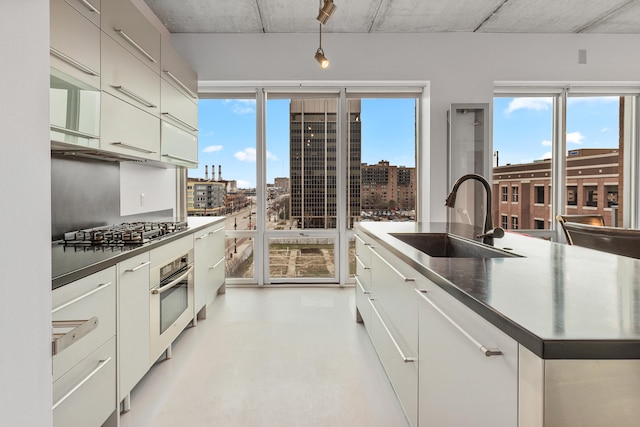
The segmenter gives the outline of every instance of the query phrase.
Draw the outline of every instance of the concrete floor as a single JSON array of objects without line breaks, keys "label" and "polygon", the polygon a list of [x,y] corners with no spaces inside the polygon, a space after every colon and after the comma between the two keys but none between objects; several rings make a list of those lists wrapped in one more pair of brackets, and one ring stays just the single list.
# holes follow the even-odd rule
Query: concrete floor
[{"label": "concrete floor", "polygon": [[406,427],[407,423],[393,390],[386,376],[363,326],[355,322],[354,288],[303,287],[228,288],[226,294],[219,295],[208,308],[208,318],[183,332],[173,345],[173,358],[156,364],[131,393],[131,411],[121,416],[121,427],[306,426],[329,426]]}]

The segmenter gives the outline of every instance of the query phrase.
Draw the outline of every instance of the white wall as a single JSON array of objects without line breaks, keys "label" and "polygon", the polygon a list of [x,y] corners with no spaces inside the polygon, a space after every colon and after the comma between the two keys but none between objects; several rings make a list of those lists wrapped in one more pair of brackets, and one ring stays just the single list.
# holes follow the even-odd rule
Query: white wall
[{"label": "white wall", "polygon": [[165,168],[140,165],[123,161],[120,165],[120,215],[125,216],[169,209],[173,209],[175,217],[176,199],[176,171],[174,165],[169,165]]},{"label": "white wall", "polygon": [[51,402],[51,288],[50,195],[49,96],[49,0],[12,1],[0,0],[0,144],[2,151],[2,166],[0,174],[0,192],[2,199],[0,221],[3,225],[0,256],[0,270],[2,274],[0,304],[0,426],[48,427],[52,425]]},{"label": "white wall", "polygon": [[[636,54],[640,41],[640,35],[553,35],[452,33],[430,34],[340,34],[324,33],[323,48],[331,63],[329,69],[321,70],[313,58],[318,42],[317,34],[174,34],[171,38],[174,45],[195,69],[201,82],[256,82],[289,81],[293,83],[320,81],[430,81],[430,127],[424,157],[431,170],[423,179],[424,196],[422,208],[430,212],[432,220],[445,220],[446,173],[446,113],[451,103],[492,102],[494,81],[581,82],[590,81],[640,83],[640,55]],[[578,49],[587,49],[587,64],[578,65]],[[428,199],[434,200],[429,207]]]}]

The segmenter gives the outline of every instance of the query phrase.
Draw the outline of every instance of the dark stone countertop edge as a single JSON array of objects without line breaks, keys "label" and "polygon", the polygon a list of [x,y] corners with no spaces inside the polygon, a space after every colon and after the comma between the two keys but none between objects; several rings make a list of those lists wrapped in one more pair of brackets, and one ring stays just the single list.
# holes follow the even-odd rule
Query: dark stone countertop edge
[{"label": "dark stone countertop edge", "polygon": [[544,339],[536,335],[521,325],[504,316],[465,292],[448,280],[417,262],[405,253],[377,236],[374,232],[362,228],[361,231],[384,247],[466,306],[539,357],[546,360],[623,360],[640,359],[640,341],[636,340],[596,339],[564,339]]},{"label": "dark stone countertop edge", "polygon": [[[128,259],[149,251],[203,229],[222,221],[224,221],[224,217],[198,217],[194,219],[190,217],[188,220],[189,225],[187,229],[171,234],[164,238],[153,241],[131,250],[114,254],[114,256],[104,260],[64,274],[52,278],[52,290],[56,289],[80,279],[108,268]],[[200,218],[210,218],[209,222]]]}]

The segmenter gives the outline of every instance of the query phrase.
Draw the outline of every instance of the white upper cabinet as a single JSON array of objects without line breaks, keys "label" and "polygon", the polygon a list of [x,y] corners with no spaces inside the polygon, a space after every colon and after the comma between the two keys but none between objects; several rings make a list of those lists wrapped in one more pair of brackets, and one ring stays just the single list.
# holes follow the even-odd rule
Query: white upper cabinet
[{"label": "white upper cabinet", "polygon": [[101,4],[101,0],[65,0],[65,2],[75,9],[91,21],[97,26],[100,26]]},{"label": "white upper cabinet", "polygon": [[102,76],[101,87],[103,91],[111,94],[157,117],[160,109],[160,77],[147,67],[136,57],[104,33],[102,39]]},{"label": "white upper cabinet", "polygon": [[161,94],[162,98],[161,105],[161,115],[162,119],[167,121],[182,128],[186,131],[193,133],[197,133],[197,120],[198,118],[197,103],[170,84],[165,79],[161,79]]},{"label": "white upper cabinet", "polygon": [[50,36],[51,66],[62,71],[71,76],[95,87],[100,87],[100,28],[63,0],[50,0]]},{"label": "white upper cabinet", "polygon": [[102,30],[137,57],[147,66],[159,74],[160,72],[160,34],[156,29],[132,3],[128,0],[109,0],[102,3],[101,20],[101,24]]},{"label": "white upper cabinet", "polygon": [[180,90],[194,102],[197,102],[197,74],[193,70],[184,60],[166,38],[162,38],[161,43],[161,62],[162,76],[174,86]]}]

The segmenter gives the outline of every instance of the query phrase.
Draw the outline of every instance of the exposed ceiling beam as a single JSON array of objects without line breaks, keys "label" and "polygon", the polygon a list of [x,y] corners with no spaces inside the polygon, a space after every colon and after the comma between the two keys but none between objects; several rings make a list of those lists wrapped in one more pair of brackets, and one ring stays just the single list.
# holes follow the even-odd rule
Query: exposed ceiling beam
[{"label": "exposed ceiling beam", "polygon": [[483,19],[480,23],[473,31],[473,32],[477,32],[480,28],[500,10],[509,0],[503,0],[503,2],[497,7],[487,16]]},{"label": "exposed ceiling beam", "polygon": [[613,9],[598,17],[581,28],[576,31],[576,33],[580,33],[584,32],[590,28],[598,25],[604,22],[612,17],[621,13],[627,9],[634,4],[638,3],[638,0],[630,0],[625,3]]},{"label": "exposed ceiling beam", "polygon": [[387,1],[385,0],[380,0],[375,12],[375,13],[371,21],[371,23],[368,29],[368,33],[372,32],[378,18],[381,8],[382,10],[382,5]]}]

